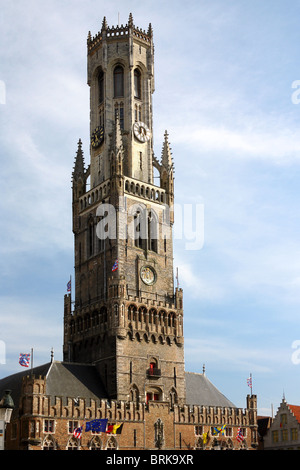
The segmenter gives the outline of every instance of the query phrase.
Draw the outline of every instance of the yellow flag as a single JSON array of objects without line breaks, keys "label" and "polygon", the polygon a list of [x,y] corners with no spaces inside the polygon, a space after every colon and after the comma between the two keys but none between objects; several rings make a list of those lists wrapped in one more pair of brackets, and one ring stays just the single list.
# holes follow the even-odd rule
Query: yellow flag
[{"label": "yellow flag", "polygon": [[123,426],[123,422],[122,424],[117,424],[113,426],[112,434],[120,434]]}]

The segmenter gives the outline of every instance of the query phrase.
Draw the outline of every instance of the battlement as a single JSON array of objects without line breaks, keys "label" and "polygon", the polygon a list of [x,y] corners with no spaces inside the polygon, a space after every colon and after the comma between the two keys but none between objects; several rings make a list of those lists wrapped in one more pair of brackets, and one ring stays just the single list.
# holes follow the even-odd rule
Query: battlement
[{"label": "battlement", "polygon": [[134,37],[134,38],[150,45],[151,45],[153,36],[152,26],[150,24],[147,32],[135,26],[133,23],[132,13],[131,15],[130,13],[128,22],[125,26],[122,24],[117,26],[113,26],[109,27],[107,24],[106,17],[104,17],[101,30],[93,37],[89,31],[87,42],[88,53],[92,52],[95,49],[106,39],[115,39],[119,40],[125,37],[126,38],[130,36]]},{"label": "battlement", "polygon": [[106,418],[110,421],[145,421],[145,415],[151,413],[154,407],[163,409],[167,408],[169,413],[173,414],[175,423],[220,425],[226,423],[232,426],[247,426],[255,424],[251,422],[251,414],[249,409],[192,405],[177,405],[171,406],[170,403],[163,401],[150,401],[147,403],[137,403],[129,401],[121,401],[102,399],[97,400],[81,398],[50,396],[34,393],[33,402],[33,414],[37,414],[42,417],[63,418],[68,418],[76,416],[77,419],[89,420],[90,419],[102,419]]}]

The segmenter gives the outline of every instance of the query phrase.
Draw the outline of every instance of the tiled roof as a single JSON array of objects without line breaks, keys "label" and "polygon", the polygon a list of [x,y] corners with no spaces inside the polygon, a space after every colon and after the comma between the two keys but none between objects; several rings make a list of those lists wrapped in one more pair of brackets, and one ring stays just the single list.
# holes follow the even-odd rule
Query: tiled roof
[{"label": "tiled roof", "polygon": [[235,408],[235,405],[222,394],[209,380],[204,374],[187,372],[185,373],[186,385],[186,400],[187,404],[192,405],[214,406]]},{"label": "tiled roof", "polygon": [[[46,395],[52,397],[59,396],[64,398],[71,397],[79,397],[89,399],[99,400],[102,398],[109,398],[98,373],[97,369],[94,365],[71,363],[66,363],[58,361],[54,361],[34,368],[32,370],[28,369],[0,380],[0,398],[6,389],[10,389],[16,407],[18,408],[21,389],[22,380],[25,375],[46,376]],[[235,405],[222,394],[208,379],[205,374],[185,372],[186,386],[186,403],[190,405],[216,406],[225,407],[235,407]]]},{"label": "tiled roof", "polygon": [[300,406],[287,404],[287,405],[293,414],[296,418],[299,424],[300,422]]},{"label": "tiled roof", "polygon": [[95,366],[86,364],[68,363],[54,361],[47,375],[46,386],[46,394],[53,397],[57,396],[68,397],[79,397],[87,399],[99,400],[102,398],[108,398],[108,395],[105,389]]},{"label": "tiled roof", "polygon": [[3,395],[5,390],[10,389],[16,408],[19,404],[22,380],[24,376],[33,374],[35,377],[46,376],[46,394],[52,397],[59,396],[66,398],[69,397],[78,397],[97,400],[103,398],[107,398],[107,394],[95,366],[83,364],[67,363],[56,361],[52,362],[17,373],[0,380],[0,398]]}]

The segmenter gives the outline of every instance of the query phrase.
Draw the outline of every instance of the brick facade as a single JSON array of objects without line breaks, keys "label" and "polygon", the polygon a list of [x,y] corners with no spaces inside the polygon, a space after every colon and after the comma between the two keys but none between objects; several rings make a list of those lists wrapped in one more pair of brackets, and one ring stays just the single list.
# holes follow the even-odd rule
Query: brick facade
[{"label": "brick facade", "polygon": [[[170,406],[170,402],[151,401],[147,404],[143,403],[108,401],[104,399],[100,401],[80,399],[76,402],[73,397],[66,398],[49,396],[45,395],[46,383],[46,377],[37,377],[28,375],[23,378],[22,387],[19,406],[6,430],[6,448],[12,450],[39,450],[51,448],[59,450],[65,450],[72,448],[83,450],[90,450],[94,446],[101,450],[109,448],[121,450],[192,450],[203,449],[210,450],[219,447],[226,449],[254,449],[257,443],[256,402],[256,396],[247,396],[247,409],[178,405]],[[83,432],[81,440],[73,437],[73,428],[82,425],[95,418],[107,418],[110,424],[123,423],[122,434],[116,435],[103,433],[95,434],[88,432]],[[239,427],[243,428],[245,435],[245,440],[241,444],[235,439]],[[219,428],[226,424],[224,436],[220,434],[213,435],[213,428]],[[209,432],[208,443],[203,443],[204,434]],[[161,439],[159,439],[159,422],[162,426]]]}]

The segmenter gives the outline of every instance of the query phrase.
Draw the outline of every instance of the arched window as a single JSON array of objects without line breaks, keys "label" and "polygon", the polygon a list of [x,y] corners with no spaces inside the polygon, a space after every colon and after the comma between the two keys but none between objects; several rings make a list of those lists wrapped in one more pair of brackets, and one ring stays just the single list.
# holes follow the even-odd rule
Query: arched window
[{"label": "arched window", "polygon": [[44,440],[43,444],[42,445],[42,449],[45,450],[56,450],[57,448],[57,444],[53,437],[54,436],[48,435]]},{"label": "arched window", "polygon": [[140,73],[139,69],[135,69],[134,72],[134,94],[135,98],[141,99],[141,71]]},{"label": "arched window", "polygon": [[152,251],[157,252],[158,246],[157,247],[158,235],[158,223],[156,214],[152,211],[150,211],[148,217],[148,249]]},{"label": "arched window", "polygon": [[131,401],[137,404],[139,403],[139,391],[137,387],[135,386],[137,385],[133,385],[131,389],[130,390],[130,401]]},{"label": "arched window", "polygon": [[78,450],[80,445],[78,440],[77,439],[73,437],[74,438],[70,438],[67,444],[67,445],[66,449],[69,450]]},{"label": "arched window", "polygon": [[94,436],[91,441],[90,444],[90,450],[101,450],[102,448],[102,442],[99,436]]},{"label": "arched window", "polygon": [[171,407],[174,407],[175,404],[178,403],[178,398],[176,390],[173,388],[172,388],[169,393],[169,399]]},{"label": "arched window", "polygon": [[116,66],[114,70],[114,96],[115,98],[124,96],[124,72],[123,67],[119,66]]},{"label": "arched window", "polygon": [[147,228],[146,224],[147,222],[146,217],[146,213],[147,213],[146,209],[140,209],[142,210],[137,210],[136,214],[134,216],[134,228],[135,232],[134,234],[135,242],[135,246],[144,249],[146,248],[147,237]]},{"label": "arched window", "polygon": [[103,103],[104,99],[104,74],[102,70],[101,69],[98,75],[98,90],[99,104]]},{"label": "arched window", "polygon": [[111,436],[108,440],[107,443],[107,450],[118,450],[118,444],[116,438]]}]

